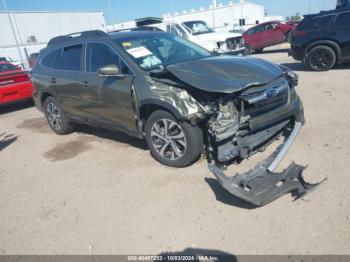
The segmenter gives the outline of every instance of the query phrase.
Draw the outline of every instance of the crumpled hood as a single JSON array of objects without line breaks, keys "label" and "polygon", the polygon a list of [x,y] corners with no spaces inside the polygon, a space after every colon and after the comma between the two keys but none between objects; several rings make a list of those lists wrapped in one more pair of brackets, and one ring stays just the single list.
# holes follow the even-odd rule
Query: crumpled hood
[{"label": "crumpled hood", "polygon": [[182,81],[194,87],[208,92],[223,93],[234,93],[244,89],[251,84],[262,83],[266,84],[274,80],[283,75],[282,70],[276,65],[260,59],[243,57],[223,56],[215,56],[207,58],[185,62],[173,65],[167,66],[167,70]]}]

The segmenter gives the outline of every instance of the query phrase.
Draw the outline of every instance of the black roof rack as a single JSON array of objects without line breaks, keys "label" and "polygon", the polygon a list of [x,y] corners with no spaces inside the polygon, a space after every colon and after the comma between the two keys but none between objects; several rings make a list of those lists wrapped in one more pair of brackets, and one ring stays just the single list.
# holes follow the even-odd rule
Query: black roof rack
[{"label": "black roof rack", "polygon": [[87,31],[74,33],[62,36],[55,37],[51,39],[48,43],[48,46],[53,45],[55,45],[67,42],[76,38],[81,37],[81,38],[86,37],[105,37],[109,35],[103,31],[99,30],[90,30],[92,31]]}]

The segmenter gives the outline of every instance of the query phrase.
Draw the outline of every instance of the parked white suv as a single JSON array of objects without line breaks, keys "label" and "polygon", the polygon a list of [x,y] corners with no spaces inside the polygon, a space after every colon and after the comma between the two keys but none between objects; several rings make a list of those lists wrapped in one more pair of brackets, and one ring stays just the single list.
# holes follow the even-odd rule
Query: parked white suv
[{"label": "parked white suv", "polygon": [[195,43],[201,46],[211,52],[225,53],[232,54],[243,54],[245,49],[244,46],[244,40],[242,34],[238,33],[221,32],[217,32],[211,28],[203,21],[197,20],[199,21],[188,21],[180,23],[172,22],[165,22],[157,25],[153,25],[163,30],[176,35],[182,37]]}]

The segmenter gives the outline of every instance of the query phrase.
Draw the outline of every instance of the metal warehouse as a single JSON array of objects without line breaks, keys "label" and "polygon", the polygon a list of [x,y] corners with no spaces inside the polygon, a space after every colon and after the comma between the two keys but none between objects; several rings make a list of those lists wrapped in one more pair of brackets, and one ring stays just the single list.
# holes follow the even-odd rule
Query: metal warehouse
[{"label": "metal warehouse", "polygon": [[[264,6],[241,0],[240,2],[230,2],[227,4],[221,4],[223,3],[216,4],[216,1],[207,8],[201,7],[198,9],[185,10],[181,12],[177,12],[170,14],[164,14],[163,17],[164,21],[168,21],[181,22],[195,20],[202,20],[214,28],[227,27],[249,27],[258,23],[274,20],[283,20],[283,16],[266,16],[266,11]],[[136,26],[136,21],[129,21],[108,26],[108,30],[117,30],[124,29]]]},{"label": "metal warehouse", "polygon": [[[63,12],[51,12],[48,11],[44,12],[0,12],[0,56],[10,57],[15,60],[22,61],[22,64],[26,65],[27,58],[29,54],[36,52],[43,48],[50,39],[58,35],[62,35],[87,30],[94,29],[105,30],[105,21],[103,12],[97,11],[85,11]],[[19,53],[16,45],[16,41],[20,49],[21,55]]]}]

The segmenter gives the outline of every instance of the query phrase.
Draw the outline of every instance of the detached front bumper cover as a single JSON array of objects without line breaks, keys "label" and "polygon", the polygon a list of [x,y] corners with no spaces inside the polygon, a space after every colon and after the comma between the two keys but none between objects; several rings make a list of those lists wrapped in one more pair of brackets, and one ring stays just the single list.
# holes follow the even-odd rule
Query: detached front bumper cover
[{"label": "detached front bumper cover", "polygon": [[302,125],[303,124],[296,122],[293,130],[286,140],[284,144],[280,145],[272,155],[262,162],[257,165],[254,169],[246,173],[237,175],[232,177],[227,177],[222,170],[214,163],[209,163],[209,168],[222,186],[224,188],[233,195],[250,203],[256,206],[263,206],[288,193],[292,193],[296,200],[303,197],[308,193],[315,189],[319,185],[326,180],[326,179],[316,184],[312,184],[305,182],[302,173],[305,167],[293,163],[281,173],[275,173],[273,172],[283,158],[294,141]]}]

